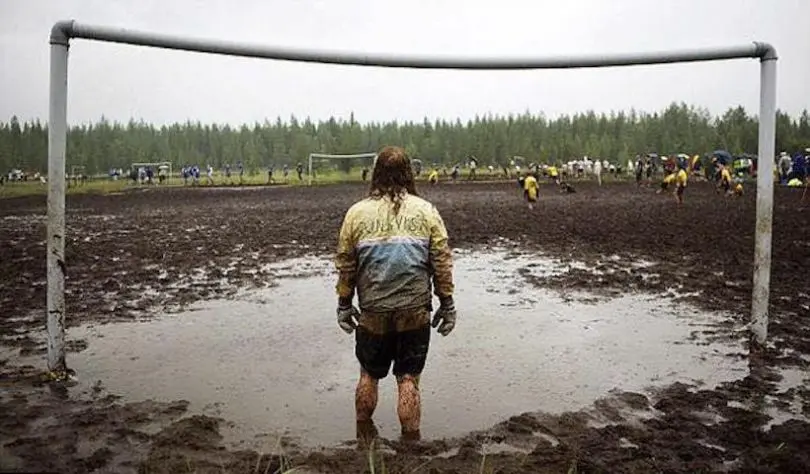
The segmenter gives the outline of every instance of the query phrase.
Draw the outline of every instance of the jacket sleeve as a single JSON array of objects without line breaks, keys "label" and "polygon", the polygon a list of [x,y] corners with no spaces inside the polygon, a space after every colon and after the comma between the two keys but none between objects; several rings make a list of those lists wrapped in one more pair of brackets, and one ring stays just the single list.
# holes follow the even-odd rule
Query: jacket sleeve
[{"label": "jacket sleeve", "polygon": [[336,287],[337,294],[340,299],[351,299],[354,295],[356,284],[357,261],[356,248],[356,238],[354,230],[354,225],[352,213],[348,211],[345,217],[339,233],[338,244],[335,260],[335,265],[338,272],[338,279]]},{"label": "jacket sleeve", "polygon": [[448,235],[443,220],[434,206],[430,218],[430,262],[433,275],[433,280],[434,292],[437,297],[441,298],[453,296],[454,288],[453,277],[452,273],[453,269],[452,254],[448,242]]}]

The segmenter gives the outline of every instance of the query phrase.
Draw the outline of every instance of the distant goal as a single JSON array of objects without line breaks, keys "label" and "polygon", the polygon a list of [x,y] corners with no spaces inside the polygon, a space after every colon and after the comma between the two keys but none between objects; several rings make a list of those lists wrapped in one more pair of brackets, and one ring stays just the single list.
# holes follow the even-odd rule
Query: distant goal
[{"label": "distant goal", "polygon": [[377,153],[369,152],[370,153],[347,154],[331,154],[311,153],[308,158],[308,185],[312,185],[315,177],[319,174],[334,176],[341,173],[345,174],[355,172],[357,167],[361,167],[361,174],[363,166],[372,170],[377,158]]}]

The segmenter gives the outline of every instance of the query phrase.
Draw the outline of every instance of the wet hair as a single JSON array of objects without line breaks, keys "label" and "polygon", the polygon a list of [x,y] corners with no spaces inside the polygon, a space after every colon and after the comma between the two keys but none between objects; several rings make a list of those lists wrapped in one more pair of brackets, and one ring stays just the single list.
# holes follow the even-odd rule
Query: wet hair
[{"label": "wet hair", "polygon": [[369,196],[374,199],[379,199],[387,196],[394,205],[394,214],[398,213],[400,209],[403,195],[406,193],[417,196],[414,177],[410,159],[402,147],[386,146],[379,151],[372,175]]}]

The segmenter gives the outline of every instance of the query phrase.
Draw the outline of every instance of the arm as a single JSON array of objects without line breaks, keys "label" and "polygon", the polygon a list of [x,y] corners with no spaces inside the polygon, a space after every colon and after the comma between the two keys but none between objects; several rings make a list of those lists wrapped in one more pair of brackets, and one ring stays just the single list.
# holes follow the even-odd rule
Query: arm
[{"label": "arm", "polygon": [[453,297],[454,287],[452,271],[453,267],[451,250],[448,244],[448,234],[442,219],[437,210],[434,207],[430,217],[430,261],[433,277],[434,293],[441,300],[445,300]]},{"label": "arm", "polygon": [[351,305],[355,290],[356,284],[357,258],[356,260],[356,238],[354,234],[353,223],[351,212],[346,214],[339,234],[338,245],[335,261],[335,265],[339,274],[336,289],[339,300],[339,305],[343,306],[347,306]]}]

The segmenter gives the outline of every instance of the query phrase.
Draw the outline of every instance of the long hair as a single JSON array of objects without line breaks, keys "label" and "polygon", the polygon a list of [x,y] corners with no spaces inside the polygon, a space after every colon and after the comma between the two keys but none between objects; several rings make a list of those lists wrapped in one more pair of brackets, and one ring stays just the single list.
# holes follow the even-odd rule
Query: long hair
[{"label": "long hair", "polygon": [[369,195],[373,199],[379,199],[387,196],[392,202],[394,206],[394,213],[397,214],[401,208],[402,198],[405,194],[417,195],[414,177],[410,159],[402,147],[386,146],[380,150],[373,170]]}]

